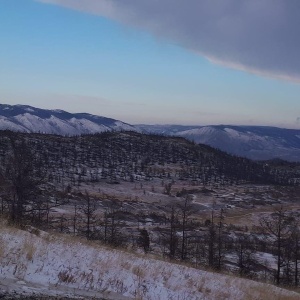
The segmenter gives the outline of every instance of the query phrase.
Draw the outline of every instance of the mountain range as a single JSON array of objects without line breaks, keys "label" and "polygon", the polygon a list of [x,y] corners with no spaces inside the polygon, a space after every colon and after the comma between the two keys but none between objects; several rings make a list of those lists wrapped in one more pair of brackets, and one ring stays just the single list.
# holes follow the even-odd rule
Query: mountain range
[{"label": "mountain range", "polygon": [[241,126],[223,125],[201,126],[165,125],[132,125],[115,119],[84,113],[71,113],[61,110],[49,110],[41,109],[26,105],[12,105],[0,104],[0,129],[24,132],[36,132],[69,136],[102,132],[107,131],[133,131],[159,134],[180,136],[198,143],[206,144],[232,154],[258,160],[280,159],[290,161],[300,161],[300,130],[261,126]]},{"label": "mountain range", "polygon": [[198,143],[206,144],[226,152],[256,160],[280,159],[290,161],[300,161],[300,130],[294,129],[288,129],[264,126],[241,126],[223,125],[201,126],[154,125],[139,125],[138,128],[143,131],[159,134],[180,136]]}]

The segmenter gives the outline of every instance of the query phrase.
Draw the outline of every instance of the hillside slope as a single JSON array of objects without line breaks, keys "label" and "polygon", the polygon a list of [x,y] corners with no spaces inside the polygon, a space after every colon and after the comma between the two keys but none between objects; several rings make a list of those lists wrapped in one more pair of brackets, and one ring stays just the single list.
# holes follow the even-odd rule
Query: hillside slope
[{"label": "hillside slope", "polygon": [[235,155],[246,157],[257,160],[265,160],[277,158],[290,161],[300,161],[300,130],[271,127],[257,126],[236,126],[226,125],[204,126],[195,126],[159,125],[155,126],[147,125],[141,125],[137,127],[145,132],[150,132],[160,134],[180,136],[198,143],[206,144]]},{"label": "hillside slope", "polygon": [[36,230],[31,233],[2,225],[0,233],[0,291],[5,292],[14,289],[16,293],[50,295],[58,294],[63,295],[65,290],[66,295],[87,297],[94,295],[99,299],[151,299],[155,300],[164,299],[260,299],[299,299],[299,294],[278,288],[274,286],[224,275],[199,270],[150,258],[146,256],[136,255],[87,243],[83,241],[75,240],[70,237],[55,236]]},{"label": "hillside slope", "polygon": [[19,147],[19,151],[24,152],[26,148],[35,158],[39,158],[40,162],[49,175],[48,181],[59,180],[63,176],[67,177],[73,184],[77,181],[81,182],[105,180],[112,182],[122,180],[127,181],[152,180],[153,178],[181,180],[188,179],[206,184],[219,182],[223,184],[227,184],[247,182],[269,184],[294,184],[299,182],[299,172],[295,169],[288,170],[271,168],[267,165],[257,163],[245,158],[236,157],[204,145],[198,145],[179,137],[167,137],[155,135],[149,135],[132,132],[109,132],[93,135],[88,135],[77,137],[67,137],[39,134],[28,134],[4,131],[0,133],[0,167],[10,164],[12,147]]},{"label": "hillside slope", "polygon": [[75,135],[95,133],[116,130],[130,130],[137,131],[137,129],[130,125],[114,119],[83,113],[77,113],[73,114],[62,110],[46,110],[24,105],[10,105],[0,104],[0,130],[8,130],[24,132],[37,132],[64,135]]}]

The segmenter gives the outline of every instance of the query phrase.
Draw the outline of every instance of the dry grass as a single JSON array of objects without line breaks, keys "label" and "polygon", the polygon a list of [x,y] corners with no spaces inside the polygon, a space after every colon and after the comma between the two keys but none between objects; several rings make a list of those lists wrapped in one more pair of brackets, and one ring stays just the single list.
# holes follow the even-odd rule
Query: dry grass
[{"label": "dry grass", "polygon": [[272,289],[267,288],[267,287],[262,285],[260,286],[257,285],[255,289],[249,287],[248,290],[245,290],[246,297],[243,299],[248,300],[262,300],[266,299],[279,300],[298,300],[300,299],[300,295],[294,294],[292,294],[286,295],[286,291],[278,288]]},{"label": "dry grass", "polygon": [[[226,213],[226,222],[229,224],[237,225],[242,226],[246,225],[249,226],[253,225],[257,225],[259,224],[258,220],[260,215],[265,214],[269,214],[273,213],[275,209],[279,209],[280,208],[282,204],[277,204],[279,205],[266,206],[262,206],[254,208],[240,209],[228,210]],[[300,203],[285,203],[284,205],[284,209],[288,211],[294,211],[298,209],[300,209]]]},{"label": "dry grass", "polygon": [[27,237],[24,243],[23,250],[24,248],[24,253],[26,253],[26,258],[28,261],[32,261],[35,253],[36,252],[36,248],[33,243],[32,239],[29,237],[31,236]]},{"label": "dry grass", "polygon": [[[204,274],[197,278],[190,277],[189,272],[192,274],[191,269],[184,269],[191,267],[191,264],[183,262],[171,262],[167,259],[153,255],[137,254],[132,250],[124,250],[120,251],[106,245],[102,245],[79,237],[75,237],[63,234],[45,234],[39,231],[38,235],[32,235],[26,231],[24,242],[21,251],[28,261],[32,261],[36,255],[40,256],[42,252],[35,247],[33,241],[42,240],[48,243],[53,242],[63,245],[66,249],[66,252],[79,246],[86,246],[95,250],[95,266],[93,263],[93,269],[100,268],[104,272],[112,267],[112,264],[120,266],[129,273],[135,275],[135,299],[146,299],[148,292],[144,283],[145,278],[151,278],[161,280],[161,275],[166,288],[177,288],[173,286],[169,286],[170,283],[168,279],[172,276],[171,265],[178,265],[187,275],[182,279],[186,280],[187,284],[190,289],[197,287],[198,292],[202,294],[209,299],[230,299],[230,290],[224,289],[224,285],[230,287],[239,287],[244,294],[243,299],[248,300],[260,299],[287,300],[293,300],[300,299],[300,295],[290,293],[287,297],[287,291],[278,288],[273,286],[269,286],[262,283],[257,283],[226,275],[225,282],[223,285],[223,289],[217,290],[209,284],[214,275],[210,274],[208,277]],[[157,263],[157,261],[164,261],[164,265],[158,272],[153,270],[148,270],[142,262],[136,262],[139,258],[152,260]],[[98,251],[104,251],[102,250],[115,251],[115,261],[100,261],[96,259]],[[76,282],[75,275],[68,271],[61,271],[58,276],[59,281],[67,284]],[[127,287],[117,278],[112,278],[111,286],[118,292],[126,291]],[[3,219],[0,223],[1,229],[12,234],[17,233],[19,229],[6,225]],[[88,273],[83,276],[88,288],[94,285],[94,278]],[[0,239],[0,257],[3,255],[5,246]],[[223,275],[217,273],[214,280],[218,281],[218,277]],[[160,274],[160,278],[156,276]]]},{"label": "dry grass", "polygon": [[4,242],[2,238],[1,237],[0,235],[0,259],[4,259],[3,258],[5,254],[4,246]]},{"label": "dry grass", "polygon": [[58,275],[59,281],[59,282],[70,283],[75,283],[76,281],[76,280],[72,274],[68,274],[70,273],[66,270],[64,271],[60,271]]}]

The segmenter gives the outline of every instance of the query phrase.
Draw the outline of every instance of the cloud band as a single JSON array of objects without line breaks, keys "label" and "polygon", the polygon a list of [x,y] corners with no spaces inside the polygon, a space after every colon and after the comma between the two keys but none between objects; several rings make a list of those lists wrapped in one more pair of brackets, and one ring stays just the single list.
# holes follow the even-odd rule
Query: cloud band
[{"label": "cloud band", "polygon": [[294,0],[189,0],[75,0],[35,0],[40,2],[54,4],[86,12],[103,16],[146,30],[156,36],[162,37],[181,46],[207,57],[212,61],[229,67],[263,75],[296,82],[300,82],[300,0]]}]

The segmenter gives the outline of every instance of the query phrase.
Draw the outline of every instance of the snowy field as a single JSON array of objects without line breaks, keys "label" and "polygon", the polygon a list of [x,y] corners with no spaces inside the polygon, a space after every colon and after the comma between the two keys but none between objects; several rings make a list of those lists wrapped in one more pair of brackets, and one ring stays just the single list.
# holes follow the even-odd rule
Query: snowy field
[{"label": "snowy field", "polygon": [[274,286],[234,277],[195,269],[179,264],[173,264],[144,255],[138,255],[127,252],[112,249],[67,236],[53,235],[36,230],[31,233],[2,225],[0,225],[0,291],[28,295],[34,294],[39,295],[55,295],[85,298],[94,297],[98,299],[147,299],[159,300],[228,299],[232,300],[249,299],[300,299],[300,294],[278,288]]}]

